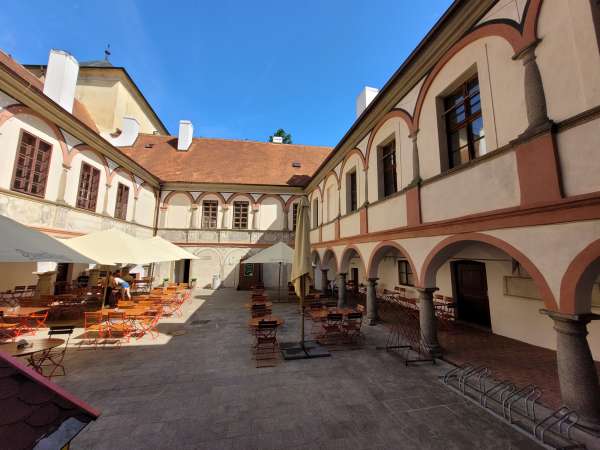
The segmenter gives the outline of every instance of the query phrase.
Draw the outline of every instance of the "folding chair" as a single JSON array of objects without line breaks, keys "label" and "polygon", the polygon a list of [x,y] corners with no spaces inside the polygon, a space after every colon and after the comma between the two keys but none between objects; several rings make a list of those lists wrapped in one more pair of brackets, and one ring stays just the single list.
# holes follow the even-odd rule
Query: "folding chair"
[{"label": "folding chair", "polygon": [[360,311],[355,313],[349,313],[346,319],[342,325],[342,330],[349,343],[355,343],[363,339],[364,337],[361,331],[363,315]]},{"label": "folding chair", "polygon": [[22,319],[22,334],[26,333],[32,336],[36,333],[39,328],[45,327],[45,323],[47,319],[48,315],[48,311],[41,313],[31,313],[26,317]]},{"label": "folding chair", "polygon": [[113,334],[120,335],[120,339],[126,340],[124,342],[129,342],[131,334],[135,331],[134,327],[132,323],[126,316],[124,312],[108,311],[108,317],[106,322],[106,326],[109,338],[114,338]]},{"label": "folding chair", "polygon": [[342,327],[343,321],[343,315],[339,313],[328,313],[326,320],[321,324],[323,333],[319,341],[325,344],[333,344],[338,343],[343,336],[343,331]]},{"label": "folding chair", "polygon": [[136,339],[137,340],[141,339],[144,335],[149,334],[153,340],[157,338],[160,333],[156,329],[159,321],[162,315],[162,309],[160,306],[154,313],[139,317],[135,322],[135,333],[137,334]]},{"label": "folding chair", "polygon": [[[84,328],[83,339],[79,345],[83,345],[85,341],[92,341],[96,347],[98,343],[98,338],[104,338],[104,331],[106,328],[106,324],[104,321],[102,312],[84,312]],[[94,338],[90,338],[91,334],[95,334]]]},{"label": "folding chair", "polygon": [[[33,368],[38,372],[48,378],[55,376],[66,376],[66,371],[63,362],[66,354],[70,338],[74,330],[74,326],[54,326],[49,329],[48,334],[49,338],[61,336],[66,336],[66,340],[64,344],[59,347],[47,350],[38,355],[34,355],[31,360]],[[45,369],[49,369],[49,374],[44,373]],[[57,371],[63,372],[58,374]]]},{"label": "folding chair", "polygon": [[263,317],[271,313],[271,310],[267,308],[266,304],[252,304],[251,311],[251,315],[253,318],[258,317]]},{"label": "folding chair", "polygon": [[271,367],[275,365],[278,358],[278,349],[279,347],[277,339],[277,321],[260,320],[258,326],[255,331],[255,337],[254,352],[257,368],[262,367]]}]

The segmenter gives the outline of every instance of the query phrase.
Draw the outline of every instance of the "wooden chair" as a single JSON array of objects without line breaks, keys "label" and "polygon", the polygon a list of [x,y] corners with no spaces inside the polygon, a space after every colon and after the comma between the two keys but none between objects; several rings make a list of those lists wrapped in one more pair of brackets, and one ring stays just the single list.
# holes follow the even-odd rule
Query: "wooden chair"
[{"label": "wooden chair", "polygon": [[66,336],[66,340],[64,344],[59,347],[47,350],[38,355],[34,355],[31,360],[33,368],[37,371],[48,378],[52,378],[54,376],[66,376],[66,371],[63,362],[66,354],[70,338],[74,330],[74,326],[56,326],[50,328],[48,332],[48,337],[51,338],[63,336]]},{"label": "wooden chair", "polygon": [[[106,324],[103,318],[102,312],[84,312],[84,327],[83,340],[79,343],[80,347],[85,343],[91,341],[96,347],[98,343],[98,338],[102,339],[104,337],[104,333],[106,329]],[[95,336],[91,337],[92,333]]]},{"label": "wooden chair", "polygon": [[263,317],[267,315],[271,314],[271,309],[267,308],[266,304],[256,303],[257,304],[252,304],[251,311],[251,315],[253,318],[258,317]]},{"label": "wooden chair", "polygon": [[115,338],[115,334],[121,339],[125,340],[125,342],[129,342],[131,334],[135,331],[135,329],[132,323],[126,316],[124,312],[108,311],[108,317],[106,323],[107,332],[110,338]]},{"label": "wooden chair", "polygon": [[159,307],[158,309],[151,313],[137,318],[135,322],[135,333],[137,334],[136,339],[137,340],[141,339],[144,335],[149,334],[153,340],[157,338],[160,333],[156,329],[157,326],[162,315],[162,308]]},{"label": "wooden chair", "polygon": [[363,339],[364,337],[361,331],[363,319],[363,315],[360,311],[355,313],[348,313],[346,320],[342,324],[342,330],[347,340],[351,343],[355,343]]},{"label": "wooden chair", "polygon": [[333,344],[338,343],[343,336],[343,315],[339,313],[328,313],[326,320],[321,324],[323,332],[320,341],[325,344]]},{"label": "wooden chair", "polygon": [[278,358],[278,351],[279,347],[277,339],[277,332],[278,326],[276,321],[261,320],[255,330],[255,335],[254,352],[256,363],[256,367],[271,367],[275,365]]}]

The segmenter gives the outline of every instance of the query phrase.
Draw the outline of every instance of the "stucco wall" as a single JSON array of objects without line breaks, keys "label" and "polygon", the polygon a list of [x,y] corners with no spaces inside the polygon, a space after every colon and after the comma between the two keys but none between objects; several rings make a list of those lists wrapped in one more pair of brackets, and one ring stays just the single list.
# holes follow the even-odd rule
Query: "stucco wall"
[{"label": "stucco wall", "polygon": [[340,237],[342,238],[350,236],[354,236],[360,234],[360,214],[357,212],[343,217],[340,221]]},{"label": "stucco wall", "polygon": [[322,230],[322,235],[323,241],[330,241],[335,239],[335,223],[333,222],[323,225]]},{"label": "stucco wall", "polygon": [[368,217],[369,231],[374,232],[398,227],[407,226],[406,199],[404,194],[401,194],[369,206],[368,211]]}]

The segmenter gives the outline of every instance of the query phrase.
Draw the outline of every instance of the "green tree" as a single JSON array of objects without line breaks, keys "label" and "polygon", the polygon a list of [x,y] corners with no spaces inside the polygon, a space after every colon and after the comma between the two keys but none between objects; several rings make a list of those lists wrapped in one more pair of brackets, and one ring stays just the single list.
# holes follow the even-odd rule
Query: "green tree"
[{"label": "green tree", "polygon": [[287,133],[284,129],[280,128],[273,135],[269,136],[269,142],[273,142],[273,137],[278,136],[276,137],[281,137],[283,141],[283,144],[291,144],[292,142],[292,138],[291,134]]}]

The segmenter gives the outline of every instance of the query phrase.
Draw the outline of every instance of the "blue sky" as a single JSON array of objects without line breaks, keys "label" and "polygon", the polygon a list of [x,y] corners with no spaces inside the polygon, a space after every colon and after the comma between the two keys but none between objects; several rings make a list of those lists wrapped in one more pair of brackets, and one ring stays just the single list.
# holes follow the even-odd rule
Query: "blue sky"
[{"label": "blue sky", "polygon": [[452,0],[307,0],[303,1],[271,0],[160,1],[140,0],[66,1],[25,0],[4,2],[0,22],[0,47],[23,64],[46,64],[49,48],[68,50],[79,60],[101,59],[107,42],[111,45],[113,65],[125,67],[171,132],[176,133],[179,119],[193,120],[196,136],[231,138],[264,141],[275,129],[282,127],[292,134],[295,143],[335,146],[354,121],[355,99],[363,85],[381,87],[399,66],[450,4]]}]

